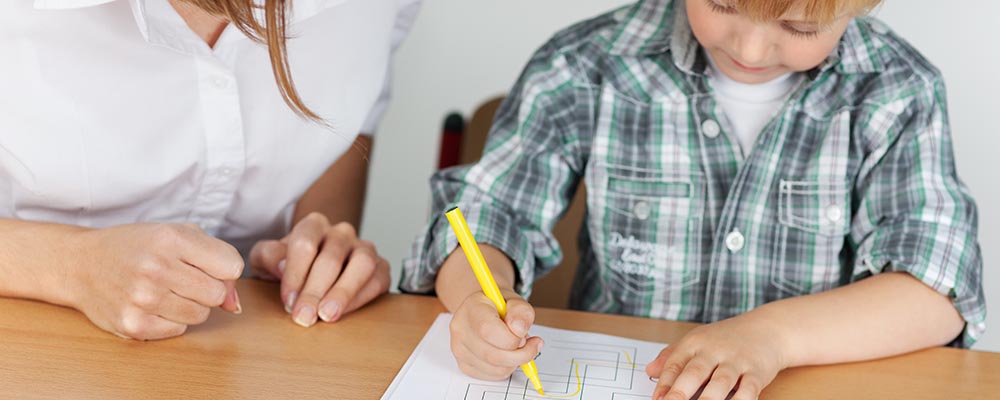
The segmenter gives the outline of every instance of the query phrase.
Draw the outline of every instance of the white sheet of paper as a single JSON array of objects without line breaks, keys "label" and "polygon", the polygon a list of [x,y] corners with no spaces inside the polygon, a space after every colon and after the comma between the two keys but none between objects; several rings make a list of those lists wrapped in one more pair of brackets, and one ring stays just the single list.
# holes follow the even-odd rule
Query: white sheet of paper
[{"label": "white sheet of paper", "polygon": [[543,350],[536,362],[546,395],[542,396],[535,391],[519,368],[509,379],[494,382],[474,379],[463,374],[459,369],[450,349],[449,325],[451,314],[440,314],[382,397],[383,400],[435,399],[458,400],[566,399],[589,400],[609,399],[620,400],[649,400],[656,384],[645,374],[644,367],[667,345],[599,334],[558,329],[535,325],[530,330],[531,335],[542,337],[546,341]]}]

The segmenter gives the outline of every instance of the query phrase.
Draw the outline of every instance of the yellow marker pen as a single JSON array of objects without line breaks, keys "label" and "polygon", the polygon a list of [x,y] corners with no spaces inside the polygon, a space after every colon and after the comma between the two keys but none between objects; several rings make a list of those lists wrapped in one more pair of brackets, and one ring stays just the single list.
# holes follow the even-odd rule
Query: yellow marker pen
[{"label": "yellow marker pen", "polygon": [[[495,305],[499,313],[500,318],[504,319],[506,315],[506,303],[472,234],[461,212],[457,206],[446,212],[446,216],[465,254],[484,293]],[[520,366],[522,370],[539,394],[544,395],[544,391],[540,380],[535,362],[533,360]]]}]

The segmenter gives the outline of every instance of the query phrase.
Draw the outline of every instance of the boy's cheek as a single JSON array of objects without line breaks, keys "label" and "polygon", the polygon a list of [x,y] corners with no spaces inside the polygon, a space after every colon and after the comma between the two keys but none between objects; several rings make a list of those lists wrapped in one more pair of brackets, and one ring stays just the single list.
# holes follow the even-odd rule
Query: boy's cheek
[{"label": "boy's cheek", "polygon": [[844,16],[822,31],[814,38],[797,38],[785,33],[780,46],[783,64],[790,69],[796,71],[807,71],[820,65],[834,50],[838,46],[843,35],[852,19]]},{"label": "boy's cheek", "polygon": [[713,48],[720,44],[726,36],[726,27],[729,26],[724,20],[726,18],[718,16],[710,11],[701,10],[702,6],[691,4],[692,3],[700,3],[700,1],[688,1],[687,7],[689,24],[696,39],[704,48]]},{"label": "boy's cheek", "polygon": [[817,38],[807,42],[801,39],[791,39],[794,43],[786,40],[786,44],[782,46],[782,62],[788,69],[801,72],[810,70],[818,66],[825,61],[834,50],[839,41],[840,36],[836,36],[832,38]]}]

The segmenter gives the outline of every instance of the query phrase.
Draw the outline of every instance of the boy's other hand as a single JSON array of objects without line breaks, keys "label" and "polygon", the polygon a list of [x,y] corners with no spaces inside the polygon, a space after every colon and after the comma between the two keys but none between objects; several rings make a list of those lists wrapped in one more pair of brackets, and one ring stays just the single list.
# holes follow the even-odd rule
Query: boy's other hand
[{"label": "boy's other hand", "polygon": [[659,379],[653,395],[653,400],[689,400],[703,387],[699,399],[712,400],[732,399],[737,400],[752,400],[757,398],[764,387],[770,383],[781,370],[787,367],[782,336],[752,312],[729,319],[698,327],[692,330],[676,343],[665,348],[646,368],[647,375]]},{"label": "boy's other hand", "polygon": [[455,312],[450,325],[452,351],[461,370],[466,374],[474,378],[488,380],[499,380],[509,377],[519,366],[532,360],[540,353],[543,343],[541,337],[528,337],[528,331],[534,321],[534,311],[531,305],[513,292],[503,292],[507,302],[507,314],[505,319],[501,320],[494,304],[481,292],[475,292],[466,298]]}]

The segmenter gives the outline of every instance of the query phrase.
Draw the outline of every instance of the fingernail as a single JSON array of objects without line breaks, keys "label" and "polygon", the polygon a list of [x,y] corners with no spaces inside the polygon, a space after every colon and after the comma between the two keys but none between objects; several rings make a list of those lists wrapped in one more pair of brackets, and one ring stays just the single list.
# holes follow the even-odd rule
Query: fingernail
[{"label": "fingernail", "polygon": [[328,301],[323,304],[320,307],[319,315],[322,320],[326,322],[331,322],[336,317],[340,310],[340,306],[338,302],[334,301]]},{"label": "fingernail", "polygon": [[242,308],[240,298],[237,291],[233,290],[233,294],[236,306],[236,311],[235,309],[234,314],[238,314],[237,315],[242,313]]},{"label": "fingernail", "polygon": [[514,331],[514,333],[521,335],[526,334],[527,330],[525,323],[519,320],[518,321],[514,321],[511,325],[511,326]]},{"label": "fingernail", "polygon": [[284,259],[280,261],[279,262],[277,266],[278,270],[282,275],[284,273],[285,267],[285,261]]},{"label": "fingernail", "polygon": [[285,312],[291,314],[292,310],[293,305],[294,306],[296,298],[296,292],[292,292],[287,295],[285,303]]},{"label": "fingernail", "polygon": [[540,355],[542,351],[544,346],[544,340],[542,341],[540,341],[538,348],[538,352]]},{"label": "fingernail", "polygon": [[295,323],[299,325],[307,328],[315,324],[317,316],[315,310],[310,305],[306,305],[300,308],[300,309],[293,319]]}]

